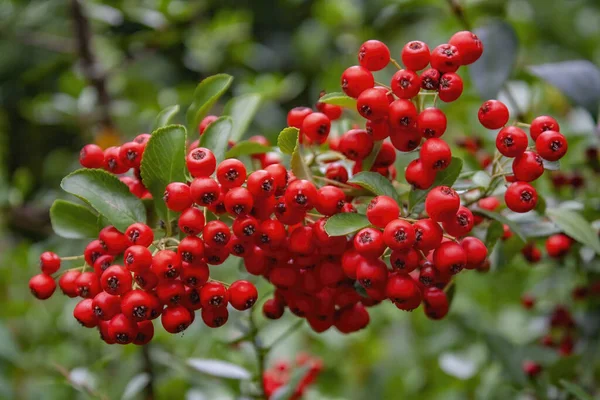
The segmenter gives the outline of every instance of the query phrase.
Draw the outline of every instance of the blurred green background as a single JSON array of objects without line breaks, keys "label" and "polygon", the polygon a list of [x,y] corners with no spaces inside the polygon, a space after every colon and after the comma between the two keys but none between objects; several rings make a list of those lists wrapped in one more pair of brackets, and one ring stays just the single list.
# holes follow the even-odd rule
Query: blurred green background
[{"label": "blurred green background", "polygon": [[[509,35],[489,50],[486,67],[490,74],[507,74],[513,109],[527,121],[543,113],[557,117],[571,146],[560,169],[581,173],[588,189],[555,191],[547,177],[537,185],[549,204],[576,199],[590,220],[598,219],[598,178],[585,165],[584,149],[598,144],[594,132],[594,116],[530,73],[528,66],[577,59],[600,65],[600,3],[595,0],[453,0],[203,0],[27,1],[5,0],[0,2],[0,263],[0,398],[23,399],[143,398],[144,360],[141,348],[108,346],[100,341],[96,330],[81,329],[71,315],[75,302],[58,295],[45,302],[36,301],[27,291],[27,279],[37,271],[37,257],[46,248],[63,255],[79,254],[85,243],[52,236],[47,209],[55,198],[65,196],[59,189],[60,178],[77,167],[78,150],[92,140],[106,147],[149,130],[158,111],[172,104],[189,105],[197,82],[213,73],[226,72],[236,77],[230,95],[255,92],[263,95],[263,103],[247,135],[261,134],[273,140],[284,125],[289,107],[314,104],[320,91],[339,91],[339,77],[344,69],[356,63],[356,51],[366,38],[384,40],[397,60],[404,42],[423,39],[433,48],[464,27],[451,10],[459,5],[472,28],[499,26]],[[528,398],[569,399],[559,380],[572,377],[591,393],[599,389],[598,303],[575,303],[570,296],[574,286],[595,280],[593,270],[600,271],[597,258],[582,266],[580,257],[569,258],[560,265],[546,259],[532,268],[521,256],[494,261],[490,274],[471,272],[460,275],[450,316],[439,323],[425,319],[421,309],[405,314],[388,303],[372,311],[370,327],[347,337],[331,331],[318,336],[303,328],[275,348],[269,360],[293,359],[300,350],[322,358],[325,370],[305,397],[311,399],[499,399]],[[186,357],[218,358],[255,370],[251,349],[242,345],[237,351],[222,343],[236,337],[243,315],[234,312],[229,324],[215,331],[196,323],[182,335],[168,336],[160,327],[150,349],[157,398],[230,399],[241,393],[239,381],[210,377],[185,366]],[[480,127],[475,116],[484,92],[487,75],[461,68],[466,93],[456,103],[440,105],[449,116],[449,138],[480,136],[492,152],[494,135]],[[546,331],[547,315],[557,302],[571,307],[581,325],[575,354],[564,358],[535,344]],[[522,359],[536,359],[547,368],[542,383],[529,382],[521,372]],[[288,315],[275,323],[266,323],[262,334],[267,342],[296,320]],[[519,299],[523,292],[532,293],[540,300],[534,311],[523,310]],[[237,267],[232,262],[217,271],[226,280],[239,275]],[[377,75],[379,81],[390,81],[391,68]],[[478,75],[484,86],[474,86],[472,78]],[[218,114],[227,97],[212,111]],[[400,156],[399,167],[409,161]],[[498,97],[509,100],[505,90]]]}]

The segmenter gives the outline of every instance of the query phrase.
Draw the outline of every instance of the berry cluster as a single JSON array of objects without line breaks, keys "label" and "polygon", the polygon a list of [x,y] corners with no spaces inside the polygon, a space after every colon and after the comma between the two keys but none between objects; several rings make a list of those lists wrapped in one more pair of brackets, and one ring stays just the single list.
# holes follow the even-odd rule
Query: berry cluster
[{"label": "berry cluster", "polygon": [[293,365],[286,361],[278,361],[272,367],[265,371],[263,378],[263,385],[267,399],[269,399],[281,388],[287,384],[290,380],[291,375],[295,369],[302,368],[307,368],[307,371],[300,381],[289,399],[294,400],[301,399],[307,387],[313,383],[323,368],[322,360],[305,354],[299,354],[296,359]]}]

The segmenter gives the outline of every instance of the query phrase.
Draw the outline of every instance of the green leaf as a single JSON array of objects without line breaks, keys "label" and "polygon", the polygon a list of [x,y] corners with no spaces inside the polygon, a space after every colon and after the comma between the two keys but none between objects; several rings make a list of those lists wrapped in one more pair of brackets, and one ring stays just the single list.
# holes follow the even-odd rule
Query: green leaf
[{"label": "green leaf", "polygon": [[560,380],[561,385],[565,388],[565,390],[575,397],[578,400],[593,400],[593,397],[590,395],[582,388],[578,385],[563,379]]},{"label": "green leaf", "polygon": [[545,214],[547,206],[545,198],[538,193],[538,198],[537,203],[534,209],[538,214],[543,215]]},{"label": "green leaf", "polygon": [[200,143],[201,147],[210,149],[213,153],[218,163],[224,160],[228,147],[229,140],[233,125],[232,119],[229,117],[220,117],[209,125],[200,138]]},{"label": "green leaf", "polygon": [[350,183],[354,183],[375,194],[376,195],[382,195],[389,196],[397,202],[399,202],[398,194],[390,181],[377,172],[360,172],[347,182]]},{"label": "green leaf", "polygon": [[306,365],[294,369],[292,373],[290,378],[285,385],[278,388],[269,398],[271,400],[289,400],[293,398],[295,393],[298,386],[302,380],[310,370],[310,366]]},{"label": "green leaf", "polygon": [[597,120],[600,103],[600,69],[590,61],[586,60],[574,60],[568,61],[531,66],[528,68],[529,72],[557,88],[575,104],[584,108]]},{"label": "green leaf", "polygon": [[193,101],[187,111],[186,117],[188,128],[191,132],[196,131],[199,124],[202,118],[207,115],[209,111],[216,102],[225,92],[229,87],[233,80],[232,76],[225,74],[218,74],[209,77],[201,81],[196,88],[194,92]]},{"label": "green leaf", "polygon": [[471,178],[474,184],[481,188],[486,188],[490,185],[491,181],[491,178],[489,174],[484,171],[478,171]]},{"label": "green leaf", "polygon": [[122,182],[115,176],[103,170],[95,169],[79,169],[68,175],[62,180],[61,185],[62,189],[78,197],[88,203],[93,208],[108,219],[112,225],[116,227],[119,231],[124,232],[128,226],[136,222],[146,223],[146,212],[142,201],[130,192],[126,184]]},{"label": "green leaf", "polygon": [[191,358],[187,360],[187,364],[194,369],[205,374],[217,377],[240,380],[246,380],[251,378],[251,373],[241,366],[220,360]]},{"label": "green leaf", "polygon": [[542,158],[544,169],[551,171],[555,171],[560,169],[560,161],[550,161],[543,159]]},{"label": "green leaf", "polygon": [[233,121],[232,131],[230,136],[230,140],[237,142],[241,139],[252,121],[261,104],[261,97],[259,94],[249,93],[232,98],[225,106],[223,114],[231,117]]},{"label": "green leaf", "polygon": [[370,225],[370,223],[365,215],[354,213],[340,213],[332,216],[325,222],[325,229],[329,236],[344,236],[353,233]]},{"label": "green leaf", "polygon": [[454,299],[456,292],[456,281],[452,281],[444,290],[446,294],[449,306],[451,306],[452,303]]},{"label": "green leaf", "polygon": [[277,140],[277,144],[280,149],[282,153],[292,155],[296,146],[298,140],[299,130],[293,127],[287,127],[281,131],[279,135]]},{"label": "green leaf", "polygon": [[600,254],[600,240],[597,234],[590,224],[578,213],[575,211],[562,208],[551,208],[546,210],[546,213],[551,220],[569,236],[581,243],[593,249],[596,253]]},{"label": "green leaf", "polygon": [[169,226],[171,221],[175,218],[176,213],[168,209],[163,199],[164,192],[167,185],[172,182],[186,182],[186,168],[185,164],[186,150],[186,142],[187,136],[185,127],[181,125],[170,125],[154,131],[146,146],[142,159],[141,166],[141,174],[143,182],[152,195],[155,209],[159,218]]},{"label": "green leaf", "polygon": [[426,197],[430,190],[438,186],[447,186],[451,187],[457,180],[461,172],[463,165],[463,160],[457,157],[452,157],[450,165],[444,170],[437,173],[436,178],[431,188],[426,190],[412,189],[409,195],[409,202],[411,213],[414,212],[420,213],[422,211],[422,207],[425,201]]},{"label": "green leaf", "polygon": [[488,227],[485,238],[485,245],[489,252],[494,248],[498,240],[502,237],[504,232],[503,225],[500,221],[493,220]]},{"label": "green leaf", "polygon": [[164,109],[157,115],[152,131],[162,127],[168,125],[175,116],[180,110],[180,105],[174,105]]},{"label": "green leaf", "polygon": [[471,210],[475,213],[482,215],[486,217],[497,221],[501,223],[509,226],[511,231],[518,236],[524,243],[527,239],[517,224],[513,221],[512,221],[498,213],[483,209],[476,208],[476,209]]},{"label": "green leaf", "polygon": [[469,66],[469,72],[475,87],[482,99],[487,99],[496,98],[499,92],[510,76],[512,72],[517,58],[518,48],[519,47],[518,38],[514,29],[511,25],[503,21],[495,21],[474,31],[482,42],[485,50],[482,55],[476,62]]},{"label": "green leaf", "polygon": [[522,368],[522,360],[520,348],[500,335],[486,332],[483,336],[492,355],[502,366],[504,371],[512,382],[520,385],[524,385],[528,382]]},{"label": "green leaf", "polygon": [[355,110],[357,102],[356,99],[352,98],[341,92],[332,92],[325,95],[319,98],[319,102],[324,103],[335,105]]},{"label": "green leaf", "polygon": [[134,376],[127,384],[120,400],[128,400],[136,398],[137,395],[141,393],[144,388],[148,385],[151,379],[150,374],[144,372]]},{"label": "green leaf", "polygon": [[239,142],[226,152],[225,158],[237,158],[243,155],[263,154],[268,152],[272,150],[272,148],[268,146],[263,145],[259,143],[248,141]]},{"label": "green leaf", "polygon": [[519,237],[515,235],[506,240],[499,241],[495,249],[494,250],[492,259],[494,267],[498,270],[507,266],[511,263],[511,262],[520,252],[525,246],[527,244]]},{"label": "green leaf", "polygon": [[55,233],[62,237],[72,239],[94,238],[98,236],[99,231],[98,222],[98,217],[95,213],[85,206],[68,201],[57,199],[50,209],[50,217],[53,229]]},{"label": "green leaf", "polygon": [[362,166],[362,170],[365,171],[370,171],[370,170],[374,163],[381,149],[383,142],[383,140],[379,141],[376,141],[371,152],[363,161]]}]

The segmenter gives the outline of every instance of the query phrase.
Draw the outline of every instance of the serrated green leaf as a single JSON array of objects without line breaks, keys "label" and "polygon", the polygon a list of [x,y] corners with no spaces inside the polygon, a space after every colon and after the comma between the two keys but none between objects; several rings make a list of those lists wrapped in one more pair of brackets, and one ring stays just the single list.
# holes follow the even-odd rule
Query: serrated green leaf
[{"label": "serrated green leaf", "polygon": [[380,174],[376,172],[360,172],[347,182],[356,184],[376,195],[382,195],[389,196],[397,202],[399,202],[399,197],[391,182]]},{"label": "serrated green leaf", "polygon": [[298,140],[299,130],[293,127],[287,127],[281,131],[278,137],[277,144],[282,153],[292,155],[296,146]]},{"label": "serrated green leaf", "polygon": [[62,237],[70,239],[96,238],[99,232],[98,221],[98,215],[85,206],[68,201],[57,199],[50,209],[50,217],[53,229],[56,234]]},{"label": "serrated green leaf", "polygon": [[319,102],[324,103],[335,105],[350,109],[356,110],[356,106],[357,102],[356,99],[352,98],[341,92],[334,92],[323,95],[319,100]]},{"label": "serrated green leaf", "polygon": [[504,232],[503,225],[500,221],[493,220],[488,227],[485,238],[485,245],[489,252],[493,249],[498,241],[503,235]]},{"label": "serrated green leaf", "polygon": [[292,155],[290,162],[291,169],[293,173],[297,178],[301,179],[312,180],[312,174],[306,162],[302,153],[301,148],[298,143]]},{"label": "serrated green leaf", "polygon": [[122,182],[115,176],[103,170],[95,169],[80,169],[68,175],[62,180],[61,185],[63,190],[78,197],[87,203],[98,212],[107,218],[119,231],[124,232],[128,226],[136,222],[146,223],[146,212],[143,203],[134,195],[129,190],[128,186]]},{"label": "serrated green leaf", "polygon": [[232,76],[225,74],[218,74],[206,78],[199,83],[194,92],[193,101],[187,111],[186,117],[188,128],[191,132],[195,132],[202,118],[206,116],[212,107],[216,102],[225,92],[229,87],[233,80]]},{"label": "serrated green leaf", "polygon": [[185,163],[187,134],[184,126],[180,125],[170,125],[160,128],[153,132],[151,137],[146,145],[141,164],[141,174],[144,185],[149,190],[153,197],[154,206],[156,210],[158,217],[169,226],[170,222],[176,217],[177,213],[168,209],[163,199],[164,192],[167,185],[172,182],[186,182],[186,168]]},{"label": "serrated green leaf", "polygon": [[329,236],[344,236],[355,232],[370,225],[370,223],[365,215],[354,213],[340,213],[334,215],[327,220],[325,224],[325,229]]},{"label": "serrated green leaf", "polygon": [[463,160],[457,157],[452,157],[450,165],[444,170],[437,173],[436,178],[431,188],[424,190],[412,189],[409,195],[409,204],[411,213],[415,212],[420,213],[422,210],[426,197],[430,190],[438,186],[447,186],[451,187],[457,180],[461,172],[463,165]]},{"label": "serrated green leaf", "polygon": [[526,237],[516,223],[512,221],[498,213],[483,209],[476,208],[472,210],[473,212],[484,216],[491,219],[498,221],[503,224],[509,225],[511,231],[518,236],[524,243],[527,239]]},{"label": "serrated green leaf", "polygon": [[233,125],[230,137],[230,140],[237,142],[242,138],[252,121],[261,104],[261,97],[259,94],[249,93],[232,98],[225,106],[223,114],[231,117],[233,121]]},{"label": "serrated green leaf", "polygon": [[564,233],[581,243],[593,249],[596,253],[600,254],[600,240],[597,234],[588,221],[575,211],[562,208],[551,208],[546,210],[546,213],[551,220],[564,231]]},{"label": "serrated green leaf", "polygon": [[156,117],[152,131],[154,131],[164,126],[169,125],[171,121],[180,110],[180,105],[174,105],[166,108],[161,111]]},{"label": "serrated green leaf", "polygon": [[383,140],[379,141],[376,141],[371,152],[363,161],[362,166],[362,170],[365,171],[370,171],[370,170],[374,163],[381,149],[383,142]]},{"label": "serrated green leaf", "polygon": [[239,142],[226,152],[225,158],[237,158],[243,155],[263,154],[268,152],[272,150],[272,148],[268,146],[263,145],[259,143],[248,141]]},{"label": "serrated green leaf", "polygon": [[228,147],[229,140],[233,125],[232,119],[229,117],[220,117],[209,125],[200,138],[200,143],[201,147],[210,149],[213,153],[218,163],[224,160]]},{"label": "serrated green leaf", "polygon": [[578,400],[593,400],[593,397],[586,392],[583,388],[576,384],[563,379],[560,380],[561,385],[565,388],[565,390],[574,396]]}]

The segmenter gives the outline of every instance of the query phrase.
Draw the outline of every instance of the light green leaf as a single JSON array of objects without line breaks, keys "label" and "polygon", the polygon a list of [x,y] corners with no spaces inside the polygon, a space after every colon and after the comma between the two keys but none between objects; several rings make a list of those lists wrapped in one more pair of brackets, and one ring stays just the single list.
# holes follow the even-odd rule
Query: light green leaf
[{"label": "light green leaf", "polygon": [[193,358],[187,360],[187,364],[194,369],[205,374],[217,377],[240,380],[246,380],[251,378],[252,376],[250,372],[244,368],[238,365],[223,361],[214,359],[203,359]]},{"label": "light green leaf", "polygon": [[498,213],[483,209],[476,208],[478,209],[473,209],[473,212],[484,216],[491,219],[498,221],[503,224],[509,225],[511,231],[519,237],[525,242],[527,240],[525,236],[517,224],[513,221],[512,221]]},{"label": "light green leaf", "polygon": [[356,99],[352,98],[341,92],[332,92],[325,95],[319,98],[319,102],[324,103],[335,105],[351,109],[356,110],[356,106],[357,102]]},{"label": "light green leaf", "polygon": [[581,243],[593,249],[596,253],[600,254],[600,240],[597,234],[590,224],[580,214],[575,211],[562,208],[551,208],[546,210],[546,213],[551,220],[564,231],[564,233]]},{"label": "light green leaf", "polygon": [[230,135],[233,127],[233,123],[231,117],[220,117],[209,125],[201,137],[200,142],[201,147],[210,149],[213,153],[218,163],[224,160],[227,151]]},{"label": "light green leaf", "polygon": [[237,158],[243,155],[263,154],[268,152],[272,150],[272,148],[268,146],[265,146],[259,143],[248,141],[242,141],[233,146],[230,150],[225,153],[225,158]]},{"label": "light green leaf", "polygon": [[233,121],[232,131],[230,136],[230,140],[237,142],[241,139],[252,121],[261,104],[261,97],[259,94],[249,93],[232,98],[225,106],[223,114],[231,117]]},{"label": "light green leaf", "polygon": [[410,211],[418,213],[422,212],[422,211],[426,197],[430,190],[438,186],[447,186],[451,187],[457,180],[461,172],[463,165],[462,159],[453,156],[450,165],[444,170],[437,173],[436,178],[431,188],[426,190],[412,189],[409,195],[409,199]]},{"label": "light green leaf", "polygon": [[298,140],[299,130],[293,127],[287,127],[281,131],[278,137],[277,144],[281,151],[285,154],[292,155],[296,146]]},{"label": "light green leaf", "polygon": [[164,192],[167,185],[172,182],[186,182],[186,168],[185,164],[186,148],[186,142],[187,136],[185,127],[181,125],[170,125],[154,131],[146,146],[141,163],[141,174],[143,182],[152,195],[154,204],[158,217],[168,225],[175,218],[176,213],[168,209],[163,199]]},{"label": "light green leaf", "polygon": [[175,116],[180,110],[180,105],[174,105],[168,107],[164,109],[157,115],[152,131],[162,127],[168,125]]},{"label": "light green leaf", "polygon": [[146,212],[142,201],[130,192],[128,187],[115,176],[103,170],[95,169],[80,169],[68,175],[62,180],[61,185],[62,189],[78,197],[88,203],[93,208],[108,219],[112,225],[116,227],[119,231],[124,232],[128,226],[136,222],[146,223]]},{"label": "light green leaf", "polygon": [[329,236],[344,236],[355,232],[370,225],[370,223],[365,215],[354,213],[340,213],[332,216],[325,222],[325,229]]},{"label": "light green leaf", "polygon": [[53,229],[56,234],[65,238],[72,239],[95,238],[99,234],[98,220],[98,216],[91,210],[85,206],[68,201],[57,199],[50,209],[50,217]]},{"label": "light green leaf", "polygon": [[127,384],[123,393],[121,400],[128,400],[133,399],[144,390],[149,383],[151,379],[150,375],[145,372],[139,374],[134,376]]},{"label": "light green leaf", "polygon": [[208,77],[199,83],[194,92],[193,101],[187,111],[186,117],[188,128],[191,132],[196,131],[202,118],[207,115],[211,108],[230,86],[233,80],[232,76],[225,74],[219,74]]},{"label": "light green leaf", "polygon": [[489,252],[494,248],[498,240],[502,237],[504,232],[503,225],[500,221],[493,220],[488,227],[485,238],[485,245]]},{"label": "light green leaf", "polygon": [[574,396],[578,400],[593,400],[593,397],[590,395],[582,388],[578,385],[563,379],[560,380],[561,385],[565,388],[565,390]]},{"label": "light green leaf", "polygon": [[383,142],[383,140],[379,141],[376,141],[371,152],[363,161],[362,166],[362,170],[365,171],[370,171],[370,170],[374,163],[381,149]]},{"label": "light green leaf", "polygon": [[376,195],[382,195],[389,196],[397,202],[399,202],[398,194],[390,181],[377,172],[360,172],[347,182],[356,184],[373,193]]}]

